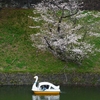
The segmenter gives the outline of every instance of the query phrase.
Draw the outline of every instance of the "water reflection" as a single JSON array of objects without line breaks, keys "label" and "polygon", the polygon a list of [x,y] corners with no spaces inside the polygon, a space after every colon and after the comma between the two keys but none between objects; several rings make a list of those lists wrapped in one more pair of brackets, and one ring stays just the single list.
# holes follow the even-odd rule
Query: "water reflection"
[{"label": "water reflection", "polygon": [[36,95],[32,95],[32,100],[60,100],[60,95],[52,95],[48,96],[46,95],[42,96]]}]

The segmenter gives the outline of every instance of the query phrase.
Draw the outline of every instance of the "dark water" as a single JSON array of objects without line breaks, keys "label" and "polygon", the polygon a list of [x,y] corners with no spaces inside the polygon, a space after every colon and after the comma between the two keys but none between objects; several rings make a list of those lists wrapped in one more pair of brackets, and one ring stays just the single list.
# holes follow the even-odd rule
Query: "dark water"
[{"label": "dark water", "polygon": [[37,96],[33,95],[32,91],[31,90],[31,86],[0,86],[0,100],[100,100],[100,87],[73,87],[61,86],[61,91],[62,91],[60,95],[56,96]]}]

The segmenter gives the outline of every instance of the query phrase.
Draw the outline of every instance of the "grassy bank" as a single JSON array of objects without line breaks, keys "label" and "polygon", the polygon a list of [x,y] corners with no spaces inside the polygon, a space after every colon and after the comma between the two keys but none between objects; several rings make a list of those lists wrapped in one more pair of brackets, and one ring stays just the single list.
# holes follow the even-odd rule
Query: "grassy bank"
[{"label": "grassy bank", "polygon": [[[57,73],[61,72],[61,71],[66,64],[53,56],[52,54],[48,52],[44,52],[32,47],[32,43],[30,39],[30,34],[34,34],[39,30],[35,29],[30,29],[29,27],[30,25],[34,25],[37,23],[33,22],[33,20],[28,18],[28,15],[33,16],[33,10],[31,9],[2,9],[0,12],[0,72],[23,72],[42,73]],[[100,54],[98,54],[95,56],[93,58],[91,54],[91,59],[86,60],[84,61],[82,66],[80,67],[72,63],[69,63],[67,66],[66,71],[71,72],[75,71],[78,72],[100,72]],[[96,44],[96,47],[100,48],[100,39],[98,38],[94,38],[90,41]],[[99,32],[100,27],[99,29],[100,23],[98,27],[95,27],[96,31]],[[86,17],[88,18],[83,20],[86,22],[87,25],[87,20],[91,18],[90,17]],[[94,18],[94,22],[90,22],[92,23],[96,22]],[[99,18],[98,20],[100,20]]]}]

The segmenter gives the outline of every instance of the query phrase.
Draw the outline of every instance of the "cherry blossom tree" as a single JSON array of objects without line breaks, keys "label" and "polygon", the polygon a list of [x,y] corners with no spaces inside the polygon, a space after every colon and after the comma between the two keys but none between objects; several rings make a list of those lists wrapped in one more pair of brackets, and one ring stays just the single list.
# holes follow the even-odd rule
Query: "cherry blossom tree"
[{"label": "cherry blossom tree", "polygon": [[39,22],[39,21],[43,21],[43,22],[42,26],[30,26],[30,28],[39,28],[41,32],[34,35],[33,33],[31,36],[31,40],[35,42],[34,43],[33,45],[42,50],[47,50],[51,51],[54,55],[62,60],[67,62],[72,61],[78,64],[82,64],[81,63],[85,58],[89,57],[90,54],[94,54],[95,49],[94,48],[94,44],[90,44],[86,39],[87,33],[86,27],[84,27],[84,25],[78,23],[79,17],[80,19],[79,15],[81,11],[80,10],[82,6],[82,1],[80,0],[42,0],[42,2],[35,6],[34,14],[40,14],[40,16],[38,17],[32,17],[30,16],[28,17],[34,19],[34,21]]}]

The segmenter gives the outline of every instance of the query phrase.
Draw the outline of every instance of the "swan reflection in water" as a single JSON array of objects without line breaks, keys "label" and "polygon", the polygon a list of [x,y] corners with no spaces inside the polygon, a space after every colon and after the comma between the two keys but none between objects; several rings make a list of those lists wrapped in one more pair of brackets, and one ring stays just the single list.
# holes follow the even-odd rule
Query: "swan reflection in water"
[{"label": "swan reflection in water", "polygon": [[60,100],[60,95],[49,95],[51,96],[47,95],[42,95],[44,96],[40,95],[42,96],[36,95],[32,95],[32,100]]}]

